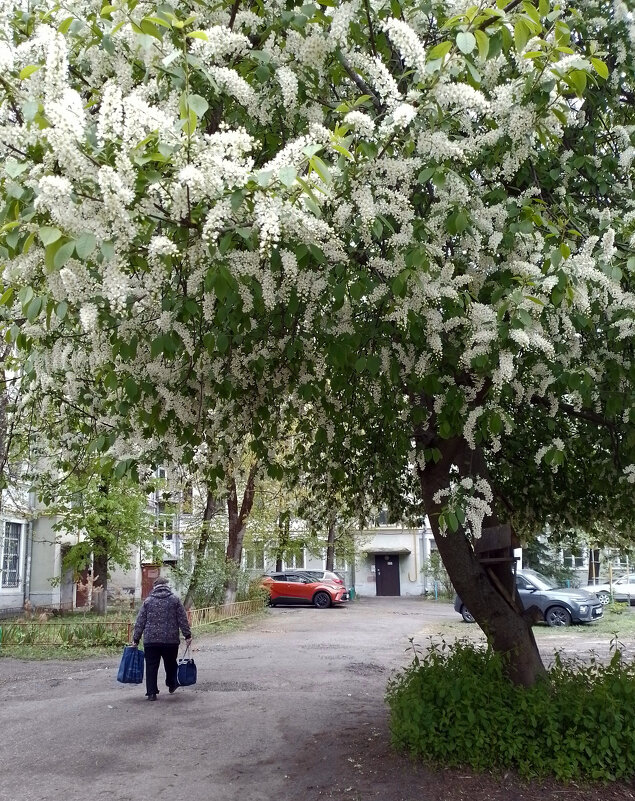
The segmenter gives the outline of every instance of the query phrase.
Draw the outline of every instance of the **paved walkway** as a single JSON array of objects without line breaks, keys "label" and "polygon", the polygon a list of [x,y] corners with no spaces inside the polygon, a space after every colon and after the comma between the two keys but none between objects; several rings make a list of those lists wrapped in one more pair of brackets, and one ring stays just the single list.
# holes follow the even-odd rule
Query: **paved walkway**
[{"label": "paved walkway", "polygon": [[[268,801],[312,801],[328,797],[363,799],[381,797],[381,781],[394,783],[394,776],[370,776],[371,770],[354,760],[362,744],[388,740],[383,695],[390,672],[409,661],[409,637],[421,643],[445,626],[461,634],[471,628],[460,622],[449,604],[404,598],[400,599],[360,599],[342,609],[274,608],[239,632],[203,636],[195,641],[199,681],[195,687],[180,689],[172,697],[164,690],[155,704],[145,701],[143,688],[116,683],[117,658],[45,663],[0,659],[0,800],[5,801]],[[344,794],[354,786],[373,786],[372,796]],[[339,782],[343,792],[329,794]]]}]

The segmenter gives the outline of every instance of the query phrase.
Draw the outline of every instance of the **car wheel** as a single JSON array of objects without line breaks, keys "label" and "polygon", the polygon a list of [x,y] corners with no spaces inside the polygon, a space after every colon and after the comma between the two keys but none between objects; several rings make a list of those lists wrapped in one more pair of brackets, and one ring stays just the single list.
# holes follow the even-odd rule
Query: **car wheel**
[{"label": "car wheel", "polygon": [[321,591],[316,593],[313,599],[313,602],[316,608],[323,609],[331,607],[331,599],[328,593],[324,591]]},{"label": "car wheel", "polygon": [[569,626],[571,623],[571,615],[566,608],[559,606],[554,606],[547,610],[545,616],[545,620],[549,626],[553,627],[558,626]]},{"label": "car wheel", "polygon": [[601,591],[597,593],[597,595],[602,605],[606,605],[610,603],[610,593],[609,593],[605,591]]},{"label": "car wheel", "polygon": [[460,610],[464,621],[467,623],[475,623],[475,619],[471,614],[467,608],[463,605]]}]

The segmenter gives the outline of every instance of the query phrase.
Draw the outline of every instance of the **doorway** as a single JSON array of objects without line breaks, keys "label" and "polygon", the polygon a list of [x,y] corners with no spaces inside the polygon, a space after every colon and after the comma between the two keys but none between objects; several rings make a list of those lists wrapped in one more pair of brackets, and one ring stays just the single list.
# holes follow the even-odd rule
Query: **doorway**
[{"label": "doorway", "polygon": [[148,597],[153,588],[154,580],[160,576],[160,570],[161,566],[156,564],[144,564],[141,566],[142,580],[142,591],[141,596],[142,600]]},{"label": "doorway", "polygon": [[376,596],[400,596],[400,580],[399,557],[397,554],[384,554],[375,556]]}]

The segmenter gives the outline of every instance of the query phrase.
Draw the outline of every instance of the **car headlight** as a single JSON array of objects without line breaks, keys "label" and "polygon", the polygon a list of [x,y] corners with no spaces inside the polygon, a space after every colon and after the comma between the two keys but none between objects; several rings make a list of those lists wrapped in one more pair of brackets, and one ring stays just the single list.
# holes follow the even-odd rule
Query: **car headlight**
[{"label": "car headlight", "polygon": [[585,613],[588,611],[588,606],[587,604],[583,604],[579,606],[579,611],[584,614]]}]

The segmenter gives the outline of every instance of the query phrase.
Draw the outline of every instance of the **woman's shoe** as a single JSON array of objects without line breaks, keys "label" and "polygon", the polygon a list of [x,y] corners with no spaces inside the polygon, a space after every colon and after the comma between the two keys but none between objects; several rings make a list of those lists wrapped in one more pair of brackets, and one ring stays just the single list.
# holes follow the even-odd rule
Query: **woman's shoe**
[{"label": "woman's shoe", "polygon": [[147,700],[150,701],[156,701],[157,699],[157,694],[153,693],[147,695]]},{"label": "woman's shoe", "polygon": [[177,686],[172,686],[168,688],[169,690],[169,694],[172,694],[176,692]]}]

